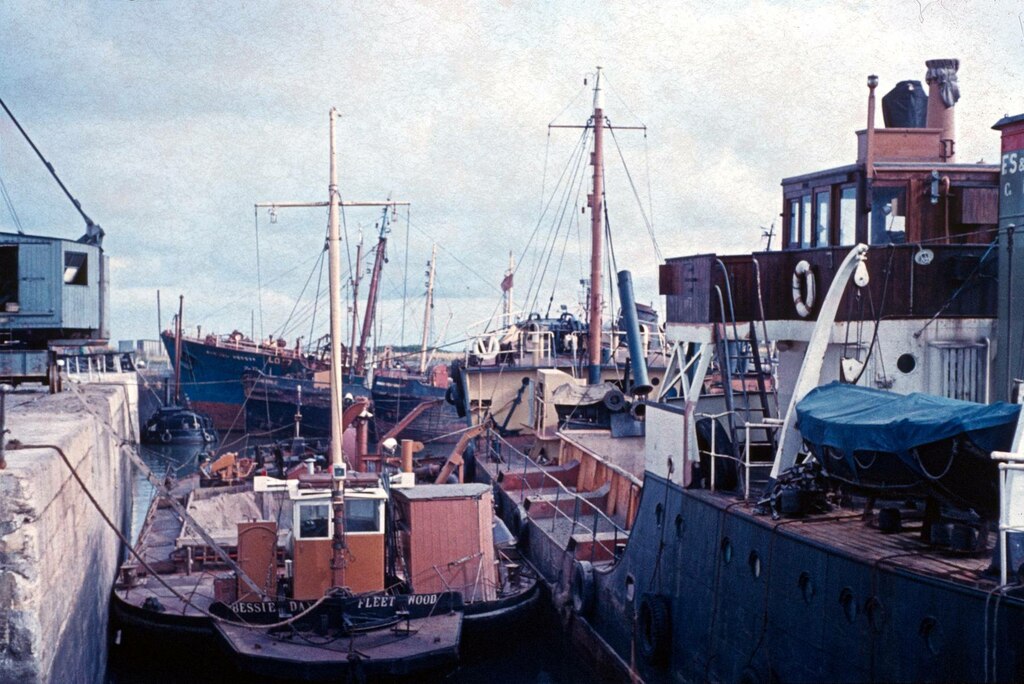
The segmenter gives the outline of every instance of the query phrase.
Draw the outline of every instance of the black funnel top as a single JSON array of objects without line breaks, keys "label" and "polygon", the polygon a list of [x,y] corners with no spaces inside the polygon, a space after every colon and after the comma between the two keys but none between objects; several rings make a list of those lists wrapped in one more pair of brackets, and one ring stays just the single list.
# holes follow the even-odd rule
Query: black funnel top
[{"label": "black funnel top", "polygon": [[884,121],[886,128],[922,128],[926,127],[928,93],[919,81],[901,81],[888,93],[882,99],[882,108]]}]

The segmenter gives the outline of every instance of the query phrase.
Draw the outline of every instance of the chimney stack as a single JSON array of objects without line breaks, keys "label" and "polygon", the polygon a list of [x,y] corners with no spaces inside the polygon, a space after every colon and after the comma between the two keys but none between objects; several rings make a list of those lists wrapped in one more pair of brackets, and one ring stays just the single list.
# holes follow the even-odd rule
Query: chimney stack
[{"label": "chimney stack", "polygon": [[929,88],[929,94],[927,112],[927,128],[941,129],[942,157],[947,162],[955,162],[955,118],[953,109],[960,96],[957,75],[959,59],[936,59],[926,61],[927,71],[926,78]]}]

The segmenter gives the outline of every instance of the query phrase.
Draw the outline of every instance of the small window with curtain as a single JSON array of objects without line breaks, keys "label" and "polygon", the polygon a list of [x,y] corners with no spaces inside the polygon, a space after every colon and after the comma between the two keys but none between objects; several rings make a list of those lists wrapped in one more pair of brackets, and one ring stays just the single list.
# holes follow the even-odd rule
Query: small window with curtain
[{"label": "small window with curtain", "polygon": [[839,237],[839,244],[843,246],[856,245],[856,187],[843,187],[840,194]]},{"label": "small window with curtain", "polygon": [[815,192],[815,214],[816,218],[815,233],[815,246],[821,247],[830,245],[830,226],[831,222],[830,211],[830,190],[823,190]]}]

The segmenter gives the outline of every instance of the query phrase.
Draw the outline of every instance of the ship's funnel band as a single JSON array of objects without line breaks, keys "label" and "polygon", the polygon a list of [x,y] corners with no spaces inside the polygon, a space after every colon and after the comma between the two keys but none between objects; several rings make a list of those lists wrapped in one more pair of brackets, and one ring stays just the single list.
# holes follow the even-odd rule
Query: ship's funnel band
[{"label": "ship's funnel band", "polygon": [[926,61],[927,70],[926,79],[928,84],[936,83],[943,103],[948,108],[953,107],[959,99],[960,95],[957,74],[959,63],[959,59],[938,59]]}]

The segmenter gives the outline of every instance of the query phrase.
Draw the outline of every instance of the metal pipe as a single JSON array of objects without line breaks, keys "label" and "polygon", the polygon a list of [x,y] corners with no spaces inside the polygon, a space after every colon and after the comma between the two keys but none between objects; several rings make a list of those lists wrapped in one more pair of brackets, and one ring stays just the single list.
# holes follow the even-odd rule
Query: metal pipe
[{"label": "metal pipe", "polygon": [[653,390],[648,374],[646,359],[642,350],[642,344],[630,270],[618,271],[618,284],[625,328],[634,380],[631,390],[632,394],[645,396]]},{"label": "metal pipe", "polygon": [[6,427],[6,396],[8,392],[13,391],[13,386],[5,384],[0,384],[0,471],[6,468],[5,452],[7,428]]}]

